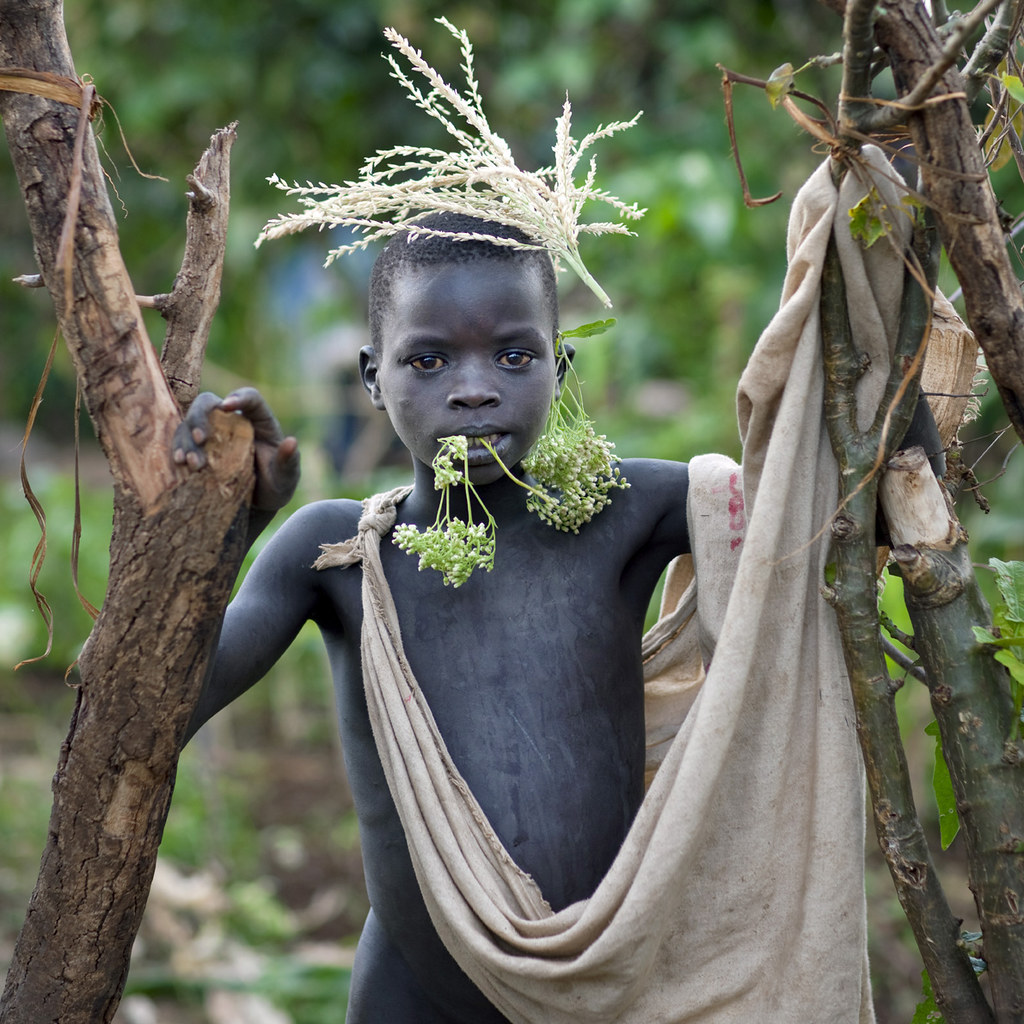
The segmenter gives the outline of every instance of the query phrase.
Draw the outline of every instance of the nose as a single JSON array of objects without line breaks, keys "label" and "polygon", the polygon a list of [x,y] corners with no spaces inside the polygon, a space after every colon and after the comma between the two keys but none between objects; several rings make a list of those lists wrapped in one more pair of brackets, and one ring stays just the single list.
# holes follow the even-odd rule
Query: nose
[{"label": "nose", "polygon": [[500,405],[500,394],[495,383],[486,373],[468,367],[464,372],[458,374],[453,380],[448,395],[447,401],[449,408],[476,408]]}]

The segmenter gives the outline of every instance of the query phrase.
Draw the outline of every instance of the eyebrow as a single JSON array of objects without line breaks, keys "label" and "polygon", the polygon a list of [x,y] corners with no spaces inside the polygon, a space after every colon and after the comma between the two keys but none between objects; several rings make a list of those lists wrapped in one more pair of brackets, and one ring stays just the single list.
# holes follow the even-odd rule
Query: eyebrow
[{"label": "eyebrow", "polygon": [[[501,330],[487,340],[498,346],[513,344],[531,344],[541,347],[547,345],[550,340],[547,334],[528,324],[516,324]],[[432,332],[423,332],[386,338],[385,347],[392,346],[401,351],[442,347],[450,343],[450,339],[444,335]]]},{"label": "eyebrow", "polygon": [[494,340],[499,343],[504,344],[520,341],[530,341],[539,344],[546,344],[549,339],[547,335],[538,330],[532,325],[518,325],[502,331],[494,336]]}]

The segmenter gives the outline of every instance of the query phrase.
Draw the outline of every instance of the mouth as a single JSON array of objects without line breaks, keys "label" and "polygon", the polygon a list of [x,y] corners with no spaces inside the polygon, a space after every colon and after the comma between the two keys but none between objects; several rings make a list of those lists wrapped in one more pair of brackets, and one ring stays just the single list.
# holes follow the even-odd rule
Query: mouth
[{"label": "mouth", "polygon": [[477,432],[465,431],[468,443],[467,452],[469,466],[481,465],[495,460],[490,448],[504,462],[504,452],[509,447],[510,434],[501,432]]}]

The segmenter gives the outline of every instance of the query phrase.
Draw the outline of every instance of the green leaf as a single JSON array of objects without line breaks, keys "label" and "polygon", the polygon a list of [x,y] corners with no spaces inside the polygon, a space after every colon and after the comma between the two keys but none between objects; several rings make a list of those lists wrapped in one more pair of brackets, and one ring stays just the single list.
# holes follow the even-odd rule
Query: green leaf
[{"label": "green leaf", "polygon": [[993,632],[998,634],[1002,642],[1001,646],[1011,645],[1024,642],[1024,622],[1014,619],[1006,604],[1001,603],[993,609]]},{"label": "green leaf", "polygon": [[922,971],[922,990],[923,998],[916,1008],[911,1024],[944,1024],[944,1019],[936,1004],[933,991],[927,971]]},{"label": "green leaf", "polygon": [[575,328],[560,331],[561,338],[587,338],[597,336],[603,334],[614,326],[616,322],[616,318],[609,318],[581,325]]},{"label": "green leaf", "polygon": [[935,760],[932,783],[939,817],[941,848],[946,851],[958,833],[960,824],[956,809],[956,800],[951,778],[942,748],[938,722],[932,721],[925,729],[926,734],[934,736],[936,741],[935,748]]},{"label": "green leaf", "polygon": [[862,239],[866,247],[870,247],[880,238],[889,232],[890,226],[879,214],[879,208],[884,208],[876,189],[872,188],[862,199],[849,209],[851,237]]},{"label": "green leaf", "polygon": [[911,195],[903,195],[900,199],[900,203],[905,209],[905,211],[911,219],[913,223],[918,224],[922,222],[926,211],[926,206],[923,200]]},{"label": "green leaf", "polygon": [[766,95],[773,109],[777,107],[780,100],[792,89],[794,80],[794,69],[792,64],[788,62],[776,68],[769,77],[765,86]]},{"label": "green leaf", "polygon": [[1004,637],[997,635],[987,628],[978,626],[971,626],[975,639],[980,643],[1002,647],[1011,646],[1013,641]]},{"label": "green leaf", "polygon": [[1024,103],[1024,84],[1019,76],[1004,73],[1000,75],[1002,83],[1012,98],[1019,103]]},{"label": "green leaf", "polygon": [[1020,685],[1024,687],[1024,663],[1010,651],[1006,650],[1000,650],[993,655],[996,661],[1004,665],[1009,671],[1014,680]]},{"label": "green leaf", "polygon": [[996,571],[996,585],[1006,604],[1006,615],[1009,620],[1016,622],[1024,623],[1024,562],[1020,561],[1005,562],[993,557],[989,559],[989,565]]}]

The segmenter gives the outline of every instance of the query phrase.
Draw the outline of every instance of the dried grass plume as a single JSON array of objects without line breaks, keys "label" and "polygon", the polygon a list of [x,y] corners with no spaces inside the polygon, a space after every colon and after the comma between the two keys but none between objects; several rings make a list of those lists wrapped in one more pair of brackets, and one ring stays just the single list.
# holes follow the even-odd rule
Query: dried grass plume
[{"label": "dried grass plume", "polygon": [[[255,244],[314,227],[348,226],[364,233],[357,241],[330,250],[325,265],[342,255],[415,226],[418,220],[435,211],[459,212],[518,228],[535,244],[527,245],[505,238],[421,229],[424,234],[449,234],[460,240],[476,239],[519,248],[546,248],[558,264],[565,263],[609,307],[612,302],[585,266],[579,251],[580,235],[633,234],[622,221],[641,218],[645,211],[596,187],[596,160],[591,154],[583,181],[577,185],[573,177],[585,151],[598,140],[635,125],[640,114],[627,121],[600,126],[577,142],[571,135],[571,107],[567,97],[556,125],[553,164],[530,173],[519,168],[506,141],[492,130],[484,114],[468,36],[444,18],[437,19],[460,43],[466,91],[455,90],[395,28],[387,28],[383,34],[429,88],[422,89],[392,54],[385,54],[393,73],[416,105],[441,123],[458,145],[450,150],[399,145],[367,159],[357,179],[340,185],[288,183],[275,174],[267,180],[290,196],[296,196],[304,211],[276,216],[265,225]],[[620,220],[582,224],[579,215],[588,199],[609,205]]]}]

